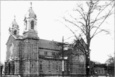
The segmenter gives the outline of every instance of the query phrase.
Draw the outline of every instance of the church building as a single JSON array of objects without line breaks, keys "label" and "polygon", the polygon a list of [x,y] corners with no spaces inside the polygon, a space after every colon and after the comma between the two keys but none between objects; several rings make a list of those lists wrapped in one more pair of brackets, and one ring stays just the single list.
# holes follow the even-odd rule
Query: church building
[{"label": "church building", "polygon": [[[10,35],[6,44],[7,48],[6,56],[6,60],[4,70],[4,76],[7,77],[84,77],[85,73],[85,56],[83,52],[79,49],[79,42],[75,42],[77,43],[73,46],[70,45],[72,44],[67,44],[59,42],[46,40],[44,39],[40,39],[40,38],[37,32],[37,17],[32,8],[31,6],[28,11],[28,15],[24,18],[24,21],[25,29],[22,36],[19,35],[19,26],[15,19],[13,20],[12,25],[12,26],[9,30]],[[82,43],[84,43],[82,39],[80,39],[76,41],[82,41]],[[65,50],[64,46],[68,47],[69,48]],[[69,52],[69,54],[65,55],[68,51]],[[63,50],[63,54],[62,56],[62,52]],[[70,55],[70,51],[71,53]]]}]

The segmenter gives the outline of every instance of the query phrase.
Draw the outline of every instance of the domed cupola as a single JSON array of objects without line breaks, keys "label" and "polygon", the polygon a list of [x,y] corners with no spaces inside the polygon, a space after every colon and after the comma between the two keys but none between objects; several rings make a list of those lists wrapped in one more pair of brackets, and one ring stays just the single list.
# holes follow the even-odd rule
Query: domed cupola
[{"label": "domed cupola", "polygon": [[9,31],[11,35],[19,35],[19,26],[16,21],[15,17],[14,15],[14,20],[12,22],[12,28],[9,28]]},{"label": "domed cupola", "polygon": [[30,2],[31,6],[28,11],[26,15],[25,16],[24,21],[25,29],[23,35],[24,33],[24,37],[32,37],[30,38],[34,37],[37,37],[37,29],[36,31],[37,27],[37,17],[33,10],[32,6],[32,2],[31,4]]},{"label": "domed cupola", "polygon": [[34,12],[32,8],[32,4],[31,2],[31,7],[29,9],[27,13],[26,18],[32,18],[36,19],[37,18],[35,13]]},{"label": "domed cupola", "polygon": [[17,23],[15,17],[14,20],[12,22],[12,28],[18,29],[19,27]]}]

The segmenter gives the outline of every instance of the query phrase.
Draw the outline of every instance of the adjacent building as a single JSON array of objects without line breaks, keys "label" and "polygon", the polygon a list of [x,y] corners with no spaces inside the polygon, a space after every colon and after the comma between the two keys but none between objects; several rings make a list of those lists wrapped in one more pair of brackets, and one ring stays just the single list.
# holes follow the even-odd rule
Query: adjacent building
[{"label": "adjacent building", "polygon": [[107,65],[106,64],[102,64],[94,62],[91,61],[91,65],[90,72],[91,76],[107,76],[107,72],[108,74],[107,69]]}]

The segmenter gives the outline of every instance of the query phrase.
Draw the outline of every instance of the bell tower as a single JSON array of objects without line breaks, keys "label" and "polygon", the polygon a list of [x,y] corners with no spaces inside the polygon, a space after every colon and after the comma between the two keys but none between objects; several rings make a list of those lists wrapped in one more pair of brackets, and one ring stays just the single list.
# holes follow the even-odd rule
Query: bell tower
[{"label": "bell tower", "polygon": [[12,27],[10,28],[9,29],[10,34],[15,36],[19,35],[19,27],[16,21],[15,17],[14,15],[14,19],[12,23]]},{"label": "bell tower", "polygon": [[35,13],[34,12],[32,7],[32,3],[31,2],[31,6],[28,11],[28,12],[25,17],[24,20],[25,29],[23,34],[23,38],[21,46],[23,48],[19,48],[23,51],[21,52],[20,50],[21,54],[21,59],[22,63],[20,67],[21,69],[22,77],[39,77],[39,51],[38,53],[39,49],[38,47],[39,43],[39,39],[37,35],[37,31],[36,29],[37,25],[37,21],[36,17],[37,18]]},{"label": "bell tower", "polygon": [[31,5],[24,19],[24,23],[25,27],[24,33],[23,33],[25,38],[38,38],[37,33],[37,29],[36,31],[37,27],[37,17],[33,10],[32,5],[32,3],[30,3]]}]

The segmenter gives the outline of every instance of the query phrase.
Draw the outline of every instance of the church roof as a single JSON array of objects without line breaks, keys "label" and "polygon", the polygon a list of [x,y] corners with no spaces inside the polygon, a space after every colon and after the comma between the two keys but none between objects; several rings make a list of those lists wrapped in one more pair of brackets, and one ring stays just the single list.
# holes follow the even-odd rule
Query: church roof
[{"label": "church roof", "polygon": [[3,65],[0,61],[0,66],[2,66]]},{"label": "church roof", "polygon": [[41,39],[39,41],[39,47],[42,48],[54,50],[61,50],[61,46],[58,45],[59,42],[47,40]]},{"label": "church roof", "polygon": [[6,44],[6,45],[12,42],[14,42],[15,39],[23,39],[23,37],[19,35],[10,35]]},{"label": "church roof", "polygon": [[[58,51],[62,49],[62,46],[58,44],[60,43],[60,42],[48,40],[43,39],[39,39],[39,48],[47,49],[52,50],[57,50]],[[6,45],[10,43],[11,42],[12,42],[16,39],[24,39],[23,36],[16,36],[10,35],[8,40],[6,44]]]},{"label": "church roof", "polygon": [[10,35],[6,44],[7,45],[14,41],[16,39],[11,35]]}]

